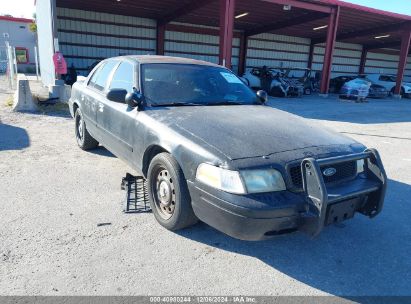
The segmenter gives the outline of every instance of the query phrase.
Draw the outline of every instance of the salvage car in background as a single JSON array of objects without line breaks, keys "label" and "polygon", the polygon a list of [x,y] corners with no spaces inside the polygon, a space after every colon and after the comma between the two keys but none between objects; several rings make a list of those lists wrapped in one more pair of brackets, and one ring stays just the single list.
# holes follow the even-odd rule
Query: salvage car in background
[{"label": "salvage car in background", "polygon": [[282,70],[274,68],[265,67],[256,67],[246,70],[245,74],[241,78],[248,86],[255,90],[263,89],[263,90],[267,91],[269,95],[277,97],[288,97],[299,96],[303,95],[304,91],[304,85],[297,79],[293,79],[286,76]]},{"label": "salvage car in background", "polygon": [[346,82],[350,81],[358,77],[350,75],[349,76],[345,75],[346,76],[340,76],[333,78],[330,80],[329,91],[331,93],[339,93]]},{"label": "salvage car in background", "polygon": [[[376,84],[380,85],[384,87],[392,94],[394,94],[394,89],[395,91],[397,77],[395,75],[383,74],[368,74],[364,76],[374,84]],[[410,98],[411,96],[411,83],[403,83],[401,89],[401,96],[408,98]]]},{"label": "salvage car in background", "polygon": [[388,97],[390,93],[384,86],[372,83],[370,87],[368,97],[371,98],[386,98]]},{"label": "salvage car in background", "polygon": [[148,197],[155,217],[160,224],[169,230],[178,230],[194,224],[198,219],[234,237],[246,240],[259,240],[299,230],[314,236],[319,234],[325,226],[352,218],[356,212],[372,218],[382,211],[387,179],[378,151],[367,148],[354,140],[294,115],[266,106],[267,94],[262,91],[255,93],[228,69],[211,63],[189,59],[159,56],[125,56],[107,59],[98,64],[85,81],[78,81],[74,84],[69,105],[75,122],[74,134],[80,148],[86,150],[94,148],[101,144],[147,178]]},{"label": "salvage car in background", "polygon": [[339,95],[341,99],[354,99],[358,101],[365,101],[365,100],[369,94],[370,86],[371,88],[371,84],[370,82],[363,79],[357,78],[356,79],[346,82],[341,89]]},{"label": "salvage car in background", "polygon": [[304,89],[304,93],[305,95],[309,95],[316,91],[319,87],[319,82],[316,78],[316,72],[308,68],[289,67],[283,70],[286,77],[290,79],[294,79],[296,80],[303,85]]}]

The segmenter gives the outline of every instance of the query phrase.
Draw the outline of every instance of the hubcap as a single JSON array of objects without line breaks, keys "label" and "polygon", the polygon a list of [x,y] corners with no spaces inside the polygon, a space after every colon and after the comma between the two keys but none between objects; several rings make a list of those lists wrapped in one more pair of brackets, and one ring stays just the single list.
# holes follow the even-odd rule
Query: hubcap
[{"label": "hubcap", "polygon": [[153,182],[153,193],[155,204],[160,216],[164,219],[169,219],[173,215],[175,208],[175,199],[176,201],[175,192],[175,188],[173,182],[173,180],[170,175],[168,171],[164,168],[159,168],[156,179]]}]

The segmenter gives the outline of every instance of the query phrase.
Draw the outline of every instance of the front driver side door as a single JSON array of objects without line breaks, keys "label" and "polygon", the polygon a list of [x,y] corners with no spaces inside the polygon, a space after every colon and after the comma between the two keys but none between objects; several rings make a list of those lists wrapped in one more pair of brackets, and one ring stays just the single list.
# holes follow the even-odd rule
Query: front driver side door
[{"label": "front driver side door", "polygon": [[[133,156],[133,149],[135,138],[134,134],[137,129],[136,115],[138,113],[136,108],[131,108],[124,102],[116,102],[108,100],[105,96],[99,100],[97,115],[97,125],[107,134],[108,148],[119,157],[121,158],[131,165],[135,165],[136,160]],[[107,84],[106,93],[111,89],[124,89],[129,93],[133,92],[136,81],[136,68],[134,63],[125,60],[120,62],[120,63],[114,70]]]}]

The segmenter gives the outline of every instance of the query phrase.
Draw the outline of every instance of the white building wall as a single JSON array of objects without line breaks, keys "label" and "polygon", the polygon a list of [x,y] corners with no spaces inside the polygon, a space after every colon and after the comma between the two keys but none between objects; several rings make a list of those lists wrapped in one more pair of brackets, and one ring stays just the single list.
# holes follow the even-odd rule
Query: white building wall
[{"label": "white building wall", "polygon": [[[375,73],[382,74],[380,73],[389,74],[397,74],[398,70],[399,57],[399,53],[396,55],[397,51],[387,50],[381,50],[380,52],[376,51],[372,52],[368,52],[367,57],[365,68],[365,73]],[[404,75],[404,81],[411,82],[411,56],[409,56],[406,68]]]},{"label": "white building wall", "polygon": [[[165,36],[165,55],[190,58],[211,62],[217,64],[219,63],[219,37],[217,34],[218,28],[172,22],[171,25],[172,30],[167,30]],[[232,61],[232,69],[234,72],[238,72],[239,47],[240,42],[239,38],[233,38]],[[184,27],[188,27],[195,31],[195,29],[201,30],[202,29],[206,29],[210,30],[210,34],[192,33],[184,32]]]},{"label": "white building wall", "polygon": [[[28,51],[29,62],[26,64],[19,64],[18,67],[22,72],[26,72],[28,67],[33,73],[35,70],[35,53],[34,48],[36,44],[36,38],[34,33],[29,30],[29,24],[31,23],[5,20],[0,20],[0,46],[4,47],[7,40],[11,46],[15,47],[19,47],[26,48]],[[3,35],[8,34],[8,38]]]},{"label": "white building wall", "polygon": [[278,67],[290,67],[307,68],[310,44],[310,39],[273,34],[268,33],[261,34],[249,37],[247,47],[246,68],[259,66]]},{"label": "white building wall", "polygon": [[60,49],[66,59],[68,66],[73,65],[80,75],[86,75],[88,69],[95,61],[99,61],[109,57],[124,55],[132,55],[155,54],[156,42],[156,24],[155,20],[143,18],[110,14],[57,7],[57,27]]},{"label": "white building wall", "polygon": [[39,52],[40,70],[42,81],[45,85],[49,86],[54,84],[55,80],[54,64],[52,59],[54,52],[53,40],[52,19],[51,10],[52,12],[52,7],[51,0],[36,0],[36,15],[38,44]]},{"label": "white building wall", "polygon": [[[353,44],[337,42],[335,48],[333,56],[333,60],[331,77],[336,77],[342,75],[357,75],[359,72],[362,50],[362,46],[357,44]],[[322,71],[325,49],[325,44],[321,44],[314,47],[313,65],[312,68],[316,71]]]},{"label": "white building wall", "polygon": [[[96,61],[109,57],[128,54],[154,54],[156,45],[156,21],[150,19],[63,8],[57,8],[57,30],[60,47],[69,65],[73,64],[79,73],[84,75],[90,65]],[[249,37],[247,50],[246,67],[266,65],[272,67],[291,67],[306,68],[308,63],[310,40],[304,38],[265,33]],[[165,33],[165,55],[186,57],[218,63],[219,51],[219,45],[218,28],[172,22]],[[362,49],[362,45],[337,42],[334,54],[332,69],[332,77],[349,74],[358,75]],[[373,53],[369,53],[366,64],[366,73],[376,72],[397,73],[398,55],[392,55]],[[322,71],[325,44],[314,47],[313,70]],[[39,24],[39,32],[43,32],[43,45],[52,45],[52,39],[46,37],[51,35],[49,20],[46,19]],[[240,40],[237,33],[233,41],[233,71],[237,72],[238,68]],[[42,7],[41,12],[50,12],[50,0],[38,0],[36,5]],[[52,56],[51,47],[47,47],[46,53],[41,51],[41,62]],[[406,79],[411,79],[411,60],[406,69]],[[43,67],[42,72],[48,70]],[[189,32],[183,29],[190,28]],[[38,18],[42,16],[38,13]]]}]

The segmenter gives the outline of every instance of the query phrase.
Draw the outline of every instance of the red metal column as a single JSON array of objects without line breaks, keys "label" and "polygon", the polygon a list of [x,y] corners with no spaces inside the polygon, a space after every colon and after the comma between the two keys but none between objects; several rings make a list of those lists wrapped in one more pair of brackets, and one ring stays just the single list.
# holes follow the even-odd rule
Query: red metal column
[{"label": "red metal column", "polygon": [[339,19],[340,8],[338,6],[332,9],[332,13],[330,14],[327,32],[326,46],[325,49],[324,59],[320,89],[320,94],[328,94],[329,86],[331,71],[333,55],[335,45],[336,41],[336,36],[338,27]]},{"label": "red metal column", "polygon": [[402,35],[401,47],[399,63],[398,68],[397,80],[396,87],[393,94],[399,96],[401,92],[401,88],[403,80],[404,72],[406,67],[409,50],[410,46],[411,32],[411,28],[406,28],[408,29],[405,29]]},{"label": "red metal column", "polygon": [[238,75],[242,76],[245,73],[246,65],[247,48],[248,42],[248,36],[246,36],[243,32],[240,37],[240,41],[239,60]]},{"label": "red metal column", "polygon": [[156,42],[156,54],[159,55],[164,55],[165,35],[165,33],[166,25],[162,23],[157,23]]},{"label": "red metal column", "polygon": [[359,74],[364,74],[365,72],[365,67],[368,51],[369,50],[363,47],[361,57],[359,69]]},{"label": "red metal column", "polygon": [[228,67],[226,68],[231,68],[232,48],[232,44],[234,25],[234,18],[235,0],[220,0],[220,19],[219,23],[220,29],[219,54],[219,64]]},{"label": "red metal column", "polygon": [[315,44],[311,43],[310,45],[309,54],[307,66],[307,68],[312,69],[313,60],[314,52]]}]

